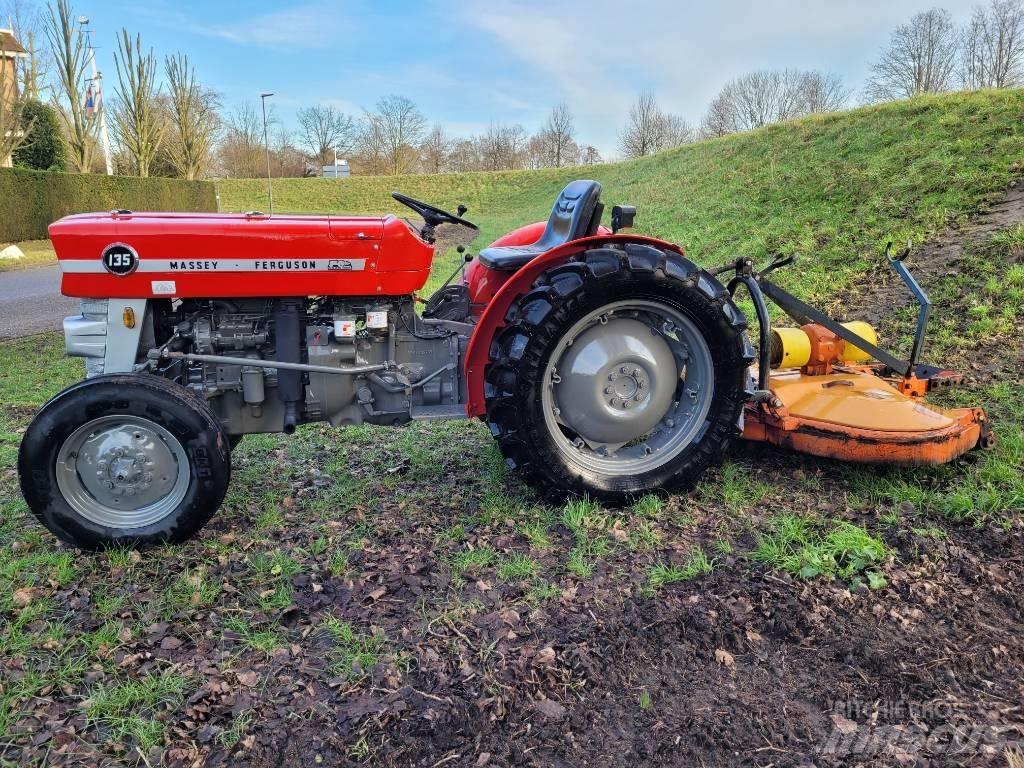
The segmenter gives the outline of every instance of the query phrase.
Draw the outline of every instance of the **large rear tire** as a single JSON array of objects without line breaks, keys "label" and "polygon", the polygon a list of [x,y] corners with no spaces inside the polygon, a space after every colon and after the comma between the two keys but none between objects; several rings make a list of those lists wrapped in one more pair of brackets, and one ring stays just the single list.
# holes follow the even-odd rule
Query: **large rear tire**
[{"label": "large rear tire", "polygon": [[492,347],[487,374],[487,421],[507,462],[542,490],[566,494],[585,494],[617,503],[644,493],[687,486],[721,458],[731,439],[740,431],[742,408],[752,389],[749,367],[754,354],[745,333],[746,320],[719,281],[677,253],[647,245],[630,244],[589,250],[538,278],[531,290],[513,305]]},{"label": "large rear tire", "polygon": [[140,547],[184,541],[200,530],[222,503],[230,478],[230,450],[227,436],[205,401],[186,389],[161,377],[142,374],[101,376],[81,382],[61,392],[44,405],[26,431],[19,452],[18,466],[22,493],[38,520],[63,541],[85,550],[117,545]]}]

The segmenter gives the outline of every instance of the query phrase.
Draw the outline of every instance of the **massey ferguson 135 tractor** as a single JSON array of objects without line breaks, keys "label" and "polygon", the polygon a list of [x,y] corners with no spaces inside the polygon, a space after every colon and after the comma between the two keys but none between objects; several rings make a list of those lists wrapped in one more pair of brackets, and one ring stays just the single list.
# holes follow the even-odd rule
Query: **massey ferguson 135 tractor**
[{"label": "massey ferguson 135 tractor", "polygon": [[[85,359],[87,378],[48,401],[25,433],[18,460],[22,491],[35,516],[62,540],[84,548],[183,541],[195,534],[221,505],[230,479],[230,449],[248,432],[292,432],[303,423],[402,425],[410,421],[476,417],[485,420],[508,462],[542,490],[616,500],[694,482],[736,435],[841,460],[905,465],[945,462],[993,441],[982,409],[945,410],[922,403],[929,389],[958,381],[956,374],[917,363],[929,303],[898,258],[890,261],[922,304],[912,359],[902,361],[878,347],[874,331],[865,323],[840,324],[770,283],[765,276],[793,259],[777,259],[758,272],[746,258],[709,272],[698,268],[675,244],[620,231],[632,225],[635,208],[616,205],[605,229],[598,182],[574,180],[557,197],[549,220],[519,228],[483,250],[425,302],[416,294],[427,282],[435,249],[476,232],[462,205],[455,214],[397,193],[392,196],[418,215],[415,221],[384,217],[138,213],[127,211],[69,216],[49,227],[62,272],[62,293],[82,299],[81,315],[64,320],[67,354]],[[757,353],[746,337],[747,320],[732,299],[742,285],[756,306],[760,343]],[[772,329],[764,298],[772,300],[801,327]]]}]

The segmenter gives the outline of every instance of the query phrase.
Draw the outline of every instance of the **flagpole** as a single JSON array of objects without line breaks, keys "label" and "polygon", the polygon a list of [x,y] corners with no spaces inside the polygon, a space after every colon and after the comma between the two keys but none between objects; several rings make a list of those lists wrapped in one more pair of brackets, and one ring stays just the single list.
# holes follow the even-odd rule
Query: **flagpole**
[{"label": "flagpole", "polygon": [[104,155],[107,176],[114,176],[111,151],[105,115],[105,105],[101,85],[102,76],[97,67],[95,59],[95,50],[91,42],[91,30],[87,26],[90,20],[86,17],[79,17],[79,23],[83,25],[87,40],[88,51],[92,74],[92,79],[95,84],[94,102],[99,116],[99,124],[101,143]]}]

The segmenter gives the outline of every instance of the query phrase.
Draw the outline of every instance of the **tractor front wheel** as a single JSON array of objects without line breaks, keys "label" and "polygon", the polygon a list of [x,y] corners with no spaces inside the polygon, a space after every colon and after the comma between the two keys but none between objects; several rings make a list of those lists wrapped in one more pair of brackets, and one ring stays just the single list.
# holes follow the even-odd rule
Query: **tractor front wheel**
[{"label": "tractor front wheel", "polygon": [[225,496],[230,476],[230,450],[226,433],[203,400],[179,385],[154,375],[107,375],[83,381],[59,393],[42,408],[25,433],[20,449],[18,464],[22,492],[33,514],[53,533],[71,545],[88,550],[114,545],[141,546],[184,541],[196,533],[212,516]]},{"label": "tractor front wheel", "polygon": [[488,422],[508,463],[544,489],[619,502],[644,493],[688,485],[721,457],[731,438],[738,433],[742,409],[750,390],[749,366],[754,354],[745,334],[746,320],[718,281],[675,252],[644,245],[592,249],[541,276],[507,314],[508,325],[497,335],[487,373]]}]

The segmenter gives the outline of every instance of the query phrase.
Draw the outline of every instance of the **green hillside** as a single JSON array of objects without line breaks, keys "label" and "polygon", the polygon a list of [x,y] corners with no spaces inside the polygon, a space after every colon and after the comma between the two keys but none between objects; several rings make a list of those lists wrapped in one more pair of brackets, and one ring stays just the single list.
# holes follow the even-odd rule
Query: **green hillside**
[{"label": "green hillside", "polygon": [[[583,168],[399,177],[356,177],[341,182],[322,179],[275,179],[274,201],[280,211],[375,213],[400,210],[388,196],[393,189],[451,208],[463,201],[483,230],[479,246],[517,225],[546,217],[556,193],[567,180],[586,175],[604,183],[606,204],[629,203],[639,206],[637,230],[682,243],[701,264],[720,263],[737,254],[761,255],[773,251],[799,251],[805,258],[799,281],[804,294],[821,300],[862,272],[887,239],[921,241],[952,220],[969,215],[1024,168],[1024,90],[1004,90],[923,98],[820,116],[690,145],[637,161]],[[218,183],[221,210],[228,211],[266,208],[265,180],[225,180]]]}]

